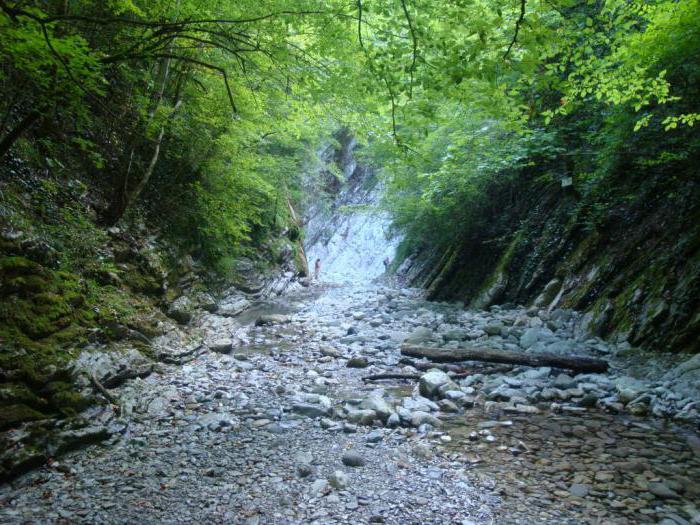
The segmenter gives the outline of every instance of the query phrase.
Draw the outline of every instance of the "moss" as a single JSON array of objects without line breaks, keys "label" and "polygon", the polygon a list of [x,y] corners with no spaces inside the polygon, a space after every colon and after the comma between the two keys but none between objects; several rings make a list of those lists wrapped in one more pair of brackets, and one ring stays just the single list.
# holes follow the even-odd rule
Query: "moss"
[{"label": "moss", "polygon": [[474,307],[483,307],[488,306],[498,300],[496,287],[503,287],[504,290],[508,280],[509,266],[510,266],[517,248],[523,237],[522,231],[518,231],[501,255],[495,267],[484,282],[475,296],[467,299]]},{"label": "moss", "polygon": [[28,421],[33,421],[46,418],[46,416],[40,412],[24,404],[14,404],[10,405],[0,406],[0,430],[4,430],[11,428]]}]

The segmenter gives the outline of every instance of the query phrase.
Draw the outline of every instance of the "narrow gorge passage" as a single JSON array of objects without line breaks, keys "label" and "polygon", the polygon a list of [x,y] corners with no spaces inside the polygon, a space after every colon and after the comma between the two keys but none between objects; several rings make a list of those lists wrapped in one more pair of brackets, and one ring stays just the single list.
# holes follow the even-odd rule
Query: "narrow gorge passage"
[{"label": "narrow gorge passage", "polygon": [[[418,291],[377,284],[325,285],[299,291],[242,319],[206,313],[195,324],[208,342],[233,337],[240,342],[231,355],[202,350],[186,365],[162,365],[149,377],[133,380],[111,391],[121,400],[121,418],[108,411],[95,412],[94,423],[107,425],[115,436],[103,445],[72,453],[0,489],[0,520],[4,523],[394,523],[572,523],[670,523],[697,498],[700,465],[698,443],[688,429],[630,415],[613,416],[593,406],[617,388],[644,388],[641,384],[620,381],[619,363],[603,341],[577,337],[575,313],[551,314],[535,309],[467,311],[456,305],[425,302]],[[488,364],[469,366],[467,379],[451,380],[436,373],[417,381],[365,382],[363,376],[391,372],[422,374],[400,357],[399,345],[406,339],[455,347],[465,339],[478,339],[482,344],[526,346],[539,338],[591,355],[609,355],[614,369],[610,375],[571,376],[551,370],[518,367],[494,373]]]}]

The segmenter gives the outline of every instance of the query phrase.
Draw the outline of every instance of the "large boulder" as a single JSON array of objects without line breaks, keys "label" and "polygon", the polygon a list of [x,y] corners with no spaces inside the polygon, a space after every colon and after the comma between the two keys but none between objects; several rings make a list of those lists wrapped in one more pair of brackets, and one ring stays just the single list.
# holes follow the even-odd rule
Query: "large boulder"
[{"label": "large boulder", "polygon": [[180,324],[188,324],[193,318],[195,307],[194,303],[186,296],[181,296],[171,304],[167,311],[168,316]]}]

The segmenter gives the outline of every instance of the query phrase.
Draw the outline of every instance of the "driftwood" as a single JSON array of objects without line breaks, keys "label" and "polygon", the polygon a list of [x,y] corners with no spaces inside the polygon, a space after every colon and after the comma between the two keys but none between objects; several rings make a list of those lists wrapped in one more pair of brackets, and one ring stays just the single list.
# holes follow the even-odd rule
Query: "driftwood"
[{"label": "driftwood", "polygon": [[383,374],[378,374],[367,376],[362,378],[363,381],[373,381],[393,379],[415,380],[419,380],[421,376],[418,374],[412,374],[390,373],[385,373]]},{"label": "driftwood", "polygon": [[115,407],[117,413],[121,413],[121,406],[117,398],[111,394],[97,378],[93,373],[86,373],[86,374],[95,390],[101,393],[109,402],[109,403]]},{"label": "driftwood", "polygon": [[487,365],[474,365],[467,368],[463,366],[452,364],[441,364],[418,361],[405,356],[399,359],[399,364],[409,365],[421,371],[426,371],[437,368],[449,374],[456,374],[464,377],[475,374],[489,375],[494,374],[506,373],[512,370],[514,365],[489,366]]},{"label": "driftwood", "polygon": [[[377,374],[363,377],[362,381],[374,381],[394,379],[409,380],[420,380],[421,374],[386,373],[382,374]],[[512,367],[507,366],[505,367],[493,367],[488,369],[475,371],[454,373],[448,371],[448,375],[453,379],[462,379],[468,377],[477,373],[482,374],[489,374],[502,373],[510,371]]]},{"label": "driftwood", "polygon": [[444,350],[439,348],[411,345],[403,345],[400,352],[406,356],[428,359],[435,362],[442,363],[468,361],[480,361],[522,365],[538,367],[547,366],[572,370],[577,372],[594,373],[607,372],[609,364],[605,361],[598,359],[580,356],[566,356],[549,353],[522,353],[504,350],[481,348],[465,348]]}]

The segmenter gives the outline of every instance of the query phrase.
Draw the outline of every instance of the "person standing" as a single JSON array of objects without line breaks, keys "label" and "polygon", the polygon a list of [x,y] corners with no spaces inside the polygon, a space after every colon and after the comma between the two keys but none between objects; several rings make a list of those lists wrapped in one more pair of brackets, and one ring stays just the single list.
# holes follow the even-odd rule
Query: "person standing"
[{"label": "person standing", "polygon": [[316,281],[318,281],[320,273],[321,267],[321,263],[320,258],[317,258],[315,262],[314,271],[314,277]]},{"label": "person standing", "polygon": [[385,272],[387,272],[391,263],[391,259],[387,256],[383,261],[383,263],[385,268]]}]

